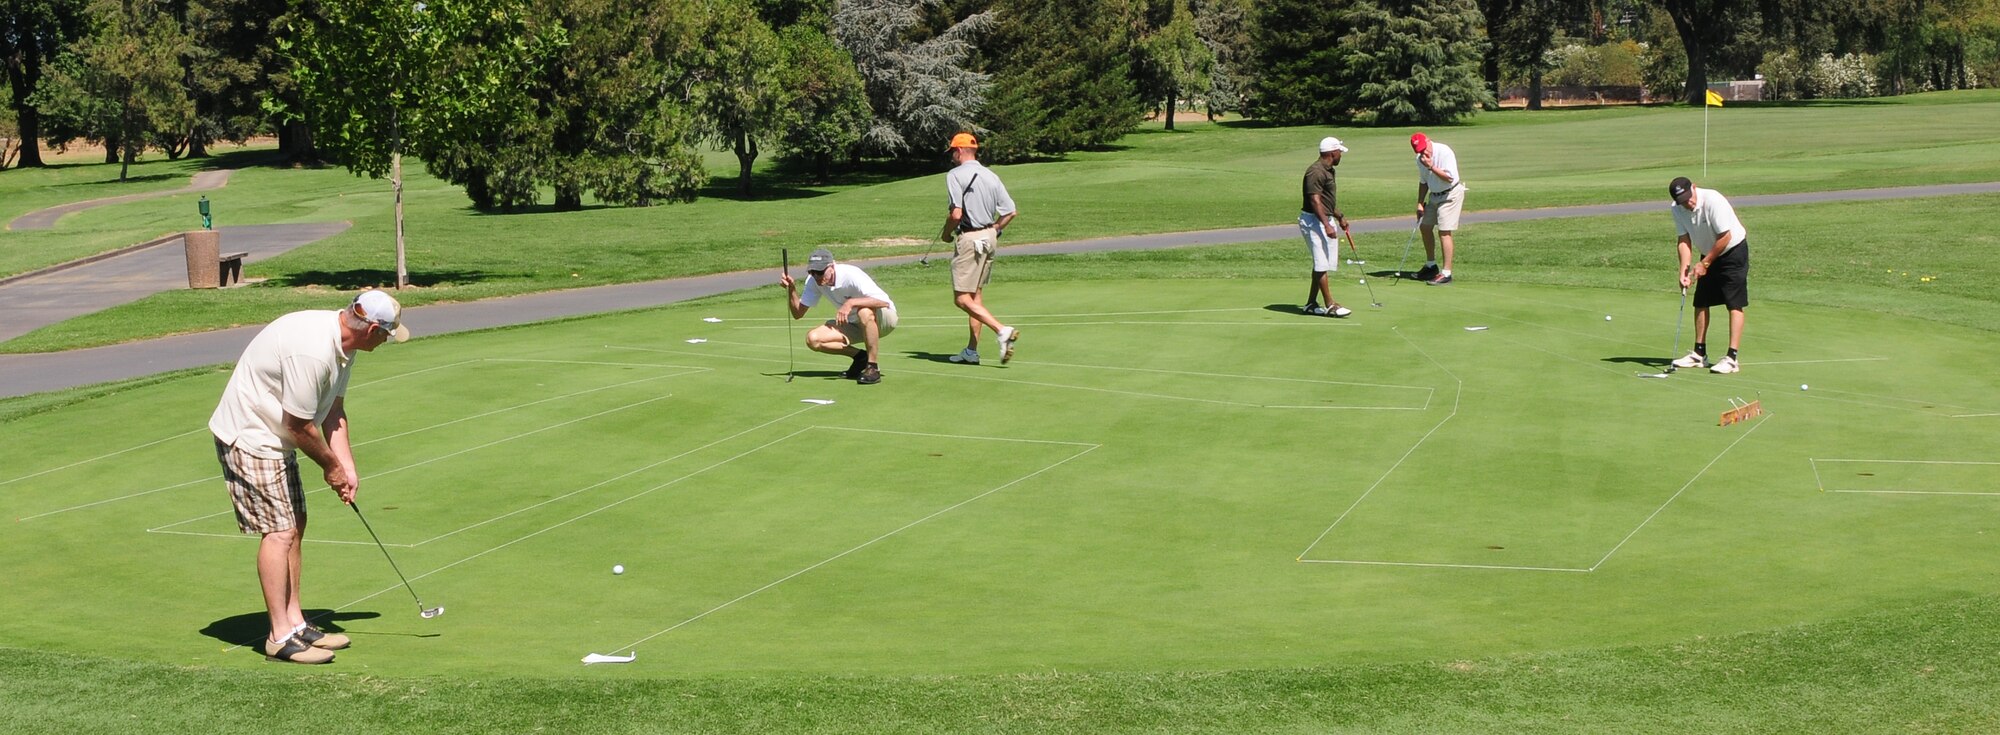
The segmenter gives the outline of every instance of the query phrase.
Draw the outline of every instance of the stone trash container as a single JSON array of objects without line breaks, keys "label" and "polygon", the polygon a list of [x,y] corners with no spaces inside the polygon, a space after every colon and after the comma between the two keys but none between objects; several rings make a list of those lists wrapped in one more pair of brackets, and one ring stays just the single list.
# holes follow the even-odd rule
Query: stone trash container
[{"label": "stone trash container", "polygon": [[219,247],[219,232],[214,230],[197,230],[184,233],[184,244],[186,255],[189,289],[220,288]]}]

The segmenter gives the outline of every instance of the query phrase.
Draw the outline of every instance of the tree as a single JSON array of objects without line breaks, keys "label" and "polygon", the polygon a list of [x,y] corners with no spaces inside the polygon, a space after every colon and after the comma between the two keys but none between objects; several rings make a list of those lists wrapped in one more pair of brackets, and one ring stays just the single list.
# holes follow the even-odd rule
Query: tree
[{"label": "tree", "polygon": [[315,141],[351,171],[377,178],[389,175],[395,197],[397,289],[408,285],[403,229],[401,159],[406,150],[421,155],[446,150],[503,122],[511,101],[520,100],[517,80],[561,41],[560,33],[538,35],[526,25],[527,9],[520,0],[433,0],[429,3],[400,0],[324,0],[313,13],[295,20],[296,41],[282,47],[291,57],[304,109],[283,111],[303,117],[315,128]]},{"label": "tree", "polygon": [[241,142],[268,129],[269,117],[262,107],[262,98],[287,93],[278,85],[286,70],[271,34],[274,28],[282,28],[293,4],[284,0],[174,0],[192,43],[192,52],[185,60],[186,79],[184,83],[196,106],[196,120],[187,135],[188,156],[205,156],[210,145],[222,141]]},{"label": "tree", "polygon": [[1704,105],[1707,86],[1707,63],[1718,48],[1729,42],[1736,26],[1728,21],[1732,11],[1736,10],[1742,0],[1658,0],[1673,22],[1686,55],[1686,79],[1683,98],[1691,105]]},{"label": "tree", "polygon": [[1353,78],[1348,69],[1350,51],[1342,45],[1342,39],[1352,27],[1345,13],[1338,12],[1341,4],[1310,0],[1267,0],[1259,3],[1251,35],[1254,52],[1255,80],[1250,90],[1252,114],[1282,125],[1325,124],[1348,119],[1355,100]]},{"label": "tree", "polygon": [[786,55],[783,86],[795,94],[791,118],[780,141],[782,154],[807,162],[815,176],[823,179],[829,175],[832,159],[851,154],[871,121],[864,86],[851,57],[821,30],[802,23],[783,29],[780,40]]},{"label": "tree", "polygon": [[1360,82],[1352,97],[1355,105],[1371,115],[1377,125],[1443,123],[1471,113],[1489,99],[1479,72],[1484,43],[1479,30],[1480,16],[1473,0],[1358,0],[1347,14],[1354,31],[1345,41],[1351,50],[1351,71]]},{"label": "tree", "polygon": [[84,36],[87,31],[86,0],[9,0],[0,6],[0,68],[3,66],[19,137],[24,141],[17,165],[21,167],[38,167],[46,165],[40,157],[41,121],[40,112],[27,101],[36,93],[43,79],[45,69],[68,45]]},{"label": "tree", "polygon": [[1528,109],[1541,109],[1541,77],[1549,68],[1546,55],[1564,20],[1582,9],[1581,0],[1479,0],[1489,41],[1483,56],[1482,71],[1489,95],[1497,99],[1502,65],[1522,71],[1529,79]]},{"label": "tree", "polygon": [[190,42],[177,21],[151,4],[133,0],[96,0],[90,10],[99,21],[97,29],[66,52],[29,103],[48,111],[65,128],[106,142],[107,149],[119,149],[120,181],[126,180],[130,165],[149,140],[187,130],[193,120],[193,106],[183,87],[182,57],[188,52]]},{"label": "tree", "polygon": [[726,0],[711,5],[710,26],[705,34],[707,55],[700,64],[699,115],[702,137],[729,147],[739,162],[738,191],[745,196],[750,193],[752,167],[760,152],[760,146],[774,141],[791,116],[794,95],[785,84],[784,51],[775,32],[754,14],[748,4]]},{"label": "tree", "polygon": [[925,20],[925,13],[941,8],[943,0],[850,0],[839,4],[832,17],[832,38],[853,57],[866,92],[873,119],[857,150],[863,155],[932,157],[955,132],[980,129],[973,123],[983,107],[991,81],[988,75],[971,67],[975,38],[993,25],[992,11],[979,12],[950,23],[943,31],[922,39],[913,39],[914,32]]},{"label": "tree", "polygon": [[1207,89],[1215,61],[1214,55],[1198,36],[1195,19],[1187,0],[1156,0],[1144,15],[1146,29],[1137,44],[1139,54],[1139,87],[1149,99],[1157,100],[1164,97],[1165,129],[1173,130],[1179,100],[1185,92]]},{"label": "tree", "polygon": [[1253,83],[1252,69],[1253,49],[1250,32],[1253,6],[1250,0],[1197,0],[1192,6],[1196,22],[1197,35],[1215,60],[1210,73],[1208,88],[1202,92],[1209,119],[1213,121],[1218,113],[1243,110],[1246,96]]},{"label": "tree", "polygon": [[[990,161],[1009,161],[1037,155],[1058,155],[1071,150],[1108,143],[1135,128],[1144,111],[1127,62],[1133,19],[1119,12],[1119,4],[1068,0],[1006,0],[994,10],[1003,21],[996,27],[985,49],[998,72],[984,118],[991,130],[982,152]],[[935,146],[941,151],[943,137]]]}]

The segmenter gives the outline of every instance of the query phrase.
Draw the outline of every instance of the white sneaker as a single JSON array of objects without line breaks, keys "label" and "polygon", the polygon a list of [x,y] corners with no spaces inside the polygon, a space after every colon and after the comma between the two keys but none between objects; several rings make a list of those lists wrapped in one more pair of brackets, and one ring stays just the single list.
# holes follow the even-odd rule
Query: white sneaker
[{"label": "white sneaker", "polygon": [[1015,343],[1019,337],[1019,331],[1012,327],[1003,327],[998,334],[1002,347],[1001,363],[1005,365],[1012,359],[1015,349]]},{"label": "white sneaker", "polygon": [[1706,366],[1705,357],[1699,353],[1692,351],[1685,356],[1672,361],[1672,365],[1678,368],[1700,368]]},{"label": "white sneaker", "polygon": [[1343,318],[1349,316],[1353,311],[1345,307],[1336,305],[1330,310],[1325,313],[1329,315],[1338,318]]},{"label": "white sneaker", "polygon": [[1300,307],[1302,312],[1308,315],[1313,315],[1322,316],[1327,313],[1326,309],[1315,304],[1310,304]]},{"label": "white sneaker", "polygon": [[976,351],[970,348],[965,348],[959,353],[949,356],[948,360],[953,363],[978,365],[980,361],[980,356]]},{"label": "white sneaker", "polygon": [[1725,357],[1709,368],[1712,373],[1723,374],[1731,374],[1739,372],[1740,368],[1736,359],[1731,357]]}]

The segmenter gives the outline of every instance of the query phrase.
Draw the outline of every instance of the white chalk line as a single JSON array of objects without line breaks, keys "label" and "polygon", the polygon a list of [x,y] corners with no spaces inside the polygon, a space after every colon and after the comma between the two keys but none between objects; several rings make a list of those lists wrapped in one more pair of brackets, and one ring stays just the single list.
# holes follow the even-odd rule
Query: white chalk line
[{"label": "white chalk line", "polygon": [[817,569],[942,515],[1033,478],[1096,450],[1102,445],[1092,445],[1075,454],[1021,477],[946,507],[804,568],[798,570],[687,619],[613,650],[613,653],[634,651],[638,646],[700,620],[788,581]]},{"label": "white chalk line", "polygon": [[1863,357],[1858,358],[1821,359],[1817,360],[1743,361],[1742,365],[1749,366],[1783,365],[1796,364],[1847,363],[1852,362],[1868,362],[1887,361],[1891,359],[1887,357]]},{"label": "white chalk line", "polygon": [[[1604,313],[1594,308],[1570,305],[1482,289],[1482,294],[1577,311],[1594,315]],[[1808,341],[1784,338],[1778,336],[1760,333],[1758,341],[1804,346],[1818,348],[1818,344]],[[1664,321],[1641,316],[1639,319],[1656,325]],[[1867,359],[1890,359],[1885,357],[1872,357]],[[1670,291],[1660,295],[1671,295]],[[1757,364],[1775,364],[1773,363],[1753,363]],[[1754,364],[1746,362],[1745,365]]]},{"label": "white chalk line", "polygon": [[1598,569],[1689,488],[1736,446],[1745,440],[1773,418],[1771,415],[1766,415],[1728,445],[1689,480],[1600,559],[1590,567],[1590,572]]},{"label": "white chalk line", "polygon": [[[1389,410],[1426,411],[1437,389],[1429,387],[1374,384],[1261,376],[1210,374],[1111,366],[1095,366],[1024,362],[1023,365],[1034,365],[1183,374],[1193,376],[1210,376],[1262,380],[1307,382],[1392,389],[1428,391],[1423,406],[1331,405],[1327,406],[1273,405],[1091,387],[1031,380],[982,376],[963,372],[955,373],[934,372],[907,367],[896,367],[894,372],[940,377],[1001,382],[1167,400],[1183,401],[1248,408],[1283,410]],[[609,349],[623,349],[680,355],[697,353],[656,348],[606,345]],[[710,340],[708,344],[749,347],[772,350],[785,348],[765,344]],[[711,357],[761,362],[784,363],[789,361],[764,358],[719,354],[707,354]]]},{"label": "white chalk line", "polygon": [[[443,422],[413,430],[353,443],[354,448],[440,428],[463,422],[553,401],[636,384],[694,373],[690,372],[650,377],[568,393],[506,407],[484,413]],[[21,522],[140,497],[210,481],[221,479],[221,475],[217,474],[165,486],[19,518]],[[704,373],[713,369],[688,366],[671,366]],[[168,438],[170,439],[205,431],[206,427]],[[472,360],[439,367],[449,367],[478,361]]]},{"label": "white chalk line", "polygon": [[[374,480],[384,476],[419,467],[495,446],[603,416],[671,398],[675,394],[666,394],[661,396],[645,399],[573,419],[416,462],[370,474],[360,479]],[[234,513],[233,509],[196,517],[145,530],[150,533]],[[330,488],[320,488],[305,493],[309,495],[325,491]]]},{"label": "white chalk line", "polygon": [[1957,414],[1949,416],[1952,418],[1966,418],[1989,417],[2000,416],[2000,412],[1996,412],[1992,413]]},{"label": "white chalk line", "polygon": [[[1017,318],[1009,325],[1020,327],[1116,326],[1232,326],[1332,328],[1339,327],[1358,327],[1363,325],[1355,321],[1331,319],[1310,322],[1296,321],[1150,321],[1116,320],[1062,322],[1035,322]],[[898,329],[966,329],[965,324],[907,324],[899,325]],[[738,328],[744,330],[772,330],[785,328],[781,326],[749,326]]]},{"label": "white chalk line", "polygon": [[[810,430],[812,427],[805,427],[685,475],[535,531],[425,572],[409,577],[409,581],[417,581],[485,556],[652,493],[727,464],[748,455],[777,444]],[[369,594],[333,608],[335,612],[353,607],[374,598],[399,589],[402,584],[388,586]],[[223,650],[227,651],[246,646],[238,645]]]},{"label": "white chalk line", "polygon": [[1587,573],[1590,569],[1555,567],[1446,563],[1358,560],[1332,560],[1299,558],[1297,562],[1315,564],[1333,564],[1408,567],[1494,570]]},{"label": "white chalk line", "polygon": [[820,425],[813,428],[894,435],[984,441],[1026,443],[1090,447],[1098,447],[1102,445],[1093,443],[1052,440],[1044,440],[948,434],[924,432],[900,431],[869,428]]},{"label": "white chalk line", "polygon": [[1917,465],[1970,466],[2000,466],[2000,461],[1929,460],[1875,459],[1852,459],[1840,458],[1834,459],[1808,458],[1817,485],[1822,492],[1856,494],[1926,495],[1973,496],[2000,496],[2000,492],[1990,491],[1945,491],[1923,490],[1846,490],[1842,489],[1828,490],[1821,478],[1817,465],[1821,463],[1896,464]]},{"label": "white chalk line", "polygon": [[195,434],[207,430],[203,427],[104,454],[57,467],[47,469],[3,481],[0,481],[1,486],[43,475],[84,465]]},{"label": "white chalk line", "polygon": [[1463,381],[1446,367],[1399,330],[1392,327],[1392,331],[1402,338],[1434,365],[1451,377],[1456,383],[1453,406],[1450,412],[1421,437],[1386,470],[1304,549],[1296,557],[1302,561],[1311,551],[1380,486],[1439,429],[1457,415],[1464,390]]},{"label": "white chalk line", "polygon": [[[1223,308],[1105,312],[1067,313],[1011,315],[1012,319],[1096,317],[1123,316],[1141,316],[1183,314],[1248,312],[1267,311],[1262,307],[1229,307]],[[958,321],[961,325],[965,323],[966,315],[959,313],[950,315],[901,316],[902,321],[921,320],[938,320],[949,319]],[[724,322],[747,322],[790,321],[782,317],[753,317],[727,318]]]}]

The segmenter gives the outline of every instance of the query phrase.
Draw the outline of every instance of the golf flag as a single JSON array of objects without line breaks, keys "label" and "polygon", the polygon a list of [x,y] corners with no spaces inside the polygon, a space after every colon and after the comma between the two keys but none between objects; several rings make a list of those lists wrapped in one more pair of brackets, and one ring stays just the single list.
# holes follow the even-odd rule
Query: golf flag
[{"label": "golf flag", "polygon": [[1718,93],[1713,90],[1706,90],[1706,106],[1719,107],[1724,106],[1724,100]]}]

